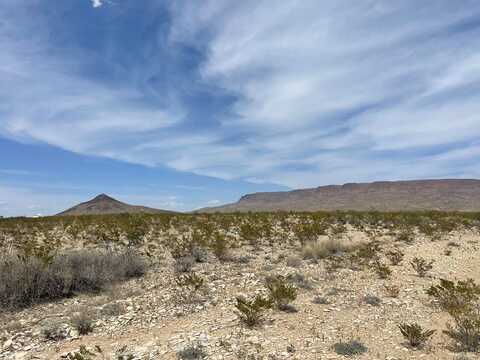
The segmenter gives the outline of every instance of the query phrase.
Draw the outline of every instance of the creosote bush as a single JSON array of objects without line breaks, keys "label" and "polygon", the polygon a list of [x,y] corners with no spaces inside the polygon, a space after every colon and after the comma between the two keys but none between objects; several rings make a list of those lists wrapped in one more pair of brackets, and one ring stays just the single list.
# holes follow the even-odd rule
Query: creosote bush
[{"label": "creosote bush", "polygon": [[266,280],[266,286],[269,291],[269,295],[271,299],[276,306],[280,310],[285,310],[289,309],[288,304],[295,300],[297,296],[297,289],[282,276],[277,276],[275,277],[268,277]]},{"label": "creosote bush", "polygon": [[440,284],[432,286],[427,290],[428,294],[436,299],[440,307],[451,315],[453,319],[453,324],[449,323],[444,333],[450,337],[454,342],[455,347],[462,351],[471,351],[473,352],[480,351],[480,287],[471,279],[455,282],[443,279],[441,279]]},{"label": "creosote bush", "polygon": [[419,347],[425,344],[428,340],[435,332],[435,330],[424,330],[419,324],[415,323],[407,324],[409,323],[402,323],[398,325],[398,326],[402,335],[408,340],[409,344],[413,347]]},{"label": "creosote bush", "polygon": [[235,306],[237,310],[237,314],[242,322],[249,327],[253,327],[259,324],[263,319],[263,314],[265,310],[272,308],[273,302],[271,298],[262,296],[257,294],[254,299],[248,300],[241,296],[236,297],[236,302]]},{"label": "creosote bush", "polygon": [[412,267],[417,273],[418,277],[425,277],[428,273],[433,267],[434,260],[428,261],[422,258],[416,257],[412,259],[410,263]]},{"label": "creosote bush", "polygon": [[454,322],[453,324],[447,324],[447,330],[442,331],[447,335],[455,342],[455,346],[458,350],[463,351],[477,352],[480,351],[480,309],[476,309],[466,313],[460,313],[453,316]]},{"label": "creosote bush", "polygon": [[148,267],[141,256],[135,253],[131,248],[122,252],[85,250],[62,254],[54,255],[48,263],[34,256],[20,257],[13,255],[7,256],[0,259],[0,308],[19,308],[26,307],[39,302],[67,297],[84,292],[97,292],[116,282],[143,275]]},{"label": "creosote bush", "polygon": [[401,250],[391,250],[385,253],[386,256],[390,261],[393,266],[399,265],[403,260],[404,254]]},{"label": "creosote bush", "polygon": [[380,279],[386,279],[390,277],[392,272],[390,268],[385,264],[378,260],[373,263],[373,269]]},{"label": "creosote bush", "polygon": [[452,281],[444,279],[440,279],[440,284],[431,286],[427,291],[427,294],[435,298],[442,309],[450,314],[450,315],[455,316],[458,314],[469,313],[478,303],[480,299],[480,286],[475,283],[473,279],[469,279],[464,281],[459,281],[456,283]]},{"label": "creosote bush", "polygon": [[398,297],[400,293],[400,289],[398,286],[394,285],[387,285],[387,284],[383,286],[388,297],[395,298],[397,298]]}]

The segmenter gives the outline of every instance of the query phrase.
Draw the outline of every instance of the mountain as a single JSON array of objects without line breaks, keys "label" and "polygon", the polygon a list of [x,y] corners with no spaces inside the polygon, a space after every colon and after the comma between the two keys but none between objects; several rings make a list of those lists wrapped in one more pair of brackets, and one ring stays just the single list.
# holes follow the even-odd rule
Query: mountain
[{"label": "mountain", "polygon": [[130,205],[119,201],[105,194],[100,194],[91,200],[79,204],[58,214],[58,216],[75,215],[83,215],[106,214],[135,213],[174,213],[169,211],[156,209],[142,206]]},{"label": "mountain", "polygon": [[445,180],[386,181],[367,183],[350,183],[342,185],[331,185],[314,188],[281,192],[268,192],[245,195],[238,202],[217,207],[201,209],[196,212],[290,211],[353,210],[365,211],[369,210],[388,211],[405,211],[428,210],[451,211],[480,211],[480,180],[445,179]]}]

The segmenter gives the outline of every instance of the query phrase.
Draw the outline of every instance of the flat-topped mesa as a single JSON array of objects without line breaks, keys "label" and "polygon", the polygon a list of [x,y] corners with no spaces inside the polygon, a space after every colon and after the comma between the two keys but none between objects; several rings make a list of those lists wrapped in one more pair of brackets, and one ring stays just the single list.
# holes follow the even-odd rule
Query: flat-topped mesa
[{"label": "flat-topped mesa", "polygon": [[238,202],[217,207],[197,210],[201,212],[292,211],[333,211],[337,210],[378,211],[420,211],[427,210],[450,211],[480,211],[480,180],[472,179],[435,179],[433,180],[390,181],[380,181],[369,183],[348,183],[341,185],[331,185],[314,188],[280,192],[266,192],[244,195]]}]

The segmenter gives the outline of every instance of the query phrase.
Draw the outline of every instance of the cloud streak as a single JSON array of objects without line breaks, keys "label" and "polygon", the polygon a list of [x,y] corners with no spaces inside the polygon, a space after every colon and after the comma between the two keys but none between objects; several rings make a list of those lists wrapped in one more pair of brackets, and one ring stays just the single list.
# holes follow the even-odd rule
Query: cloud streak
[{"label": "cloud streak", "polygon": [[[120,57],[120,38],[114,36],[117,28],[104,25],[94,29],[106,39],[99,46],[108,73],[116,73],[116,81],[107,81],[103,76],[87,76],[91,70],[92,49],[76,44],[65,53],[47,31],[49,16],[39,16],[30,24],[31,8],[20,6],[21,15],[11,21],[7,6],[0,16],[6,23],[0,30],[0,44],[5,51],[0,55],[1,84],[0,135],[22,141],[41,141],[78,153],[96,155],[152,166],[167,166],[180,171],[228,179],[249,179],[255,182],[270,182],[296,187],[342,182],[429,177],[478,177],[478,139],[480,135],[480,46],[478,42],[480,6],[476,1],[461,1],[461,6],[448,1],[420,4],[416,1],[314,1],[272,2],[243,1],[238,3],[207,0],[200,2],[173,2],[163,11],[155,2],[145,1],[143,16],[168,13],[168,25],[152,23],[149,38],[132,42],[133,56],[124,51]],[[103,2],[96,0],[91,5],[100,6]],[[115,19],[128,15],[115,13]],[[189,53],[187,60],[178,54]]]}]

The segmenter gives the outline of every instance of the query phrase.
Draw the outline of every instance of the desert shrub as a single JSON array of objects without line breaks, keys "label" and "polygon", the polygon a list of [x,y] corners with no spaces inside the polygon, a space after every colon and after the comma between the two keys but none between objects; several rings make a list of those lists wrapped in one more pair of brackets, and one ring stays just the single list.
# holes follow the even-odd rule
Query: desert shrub
[{"label": "desert shrub", "polygon": [[421,277],[425,277],[428,273],[433,267],[434,260],[428,261],[422,258],[416,257],[410,261],[412,268],[416,271],[418,276]]},{"label": "desert shrub", "polygon": [[389,278],[392,272],[390,268],[385,264],[378,260],[373,263],[373,269],[380,279],[385,279]]},{"label": "desert shrub", "polygon": [[185,256],[181,257],[175,258],[173,266],[174,268],[175,273],[186,273],[192,271],[193,268],[195,264],[195,260],[194,257],[190,256]]},{"label": "desert shrub", "polygon": [[207,251],[203,247],[197,246],[193,246],[190,252],[191,258],[192,256],[196,263],[203,263],[207,261],[208,255]]},{"label": "desert shrub", "polygon": [[46,339],[56,341],[63,340],[67,338],[69,334],[69,330],[65,323],[57,319],[49,319],[41,325],[40,330],[41,335]]},{"label": "desert shrub", "polygon": [[197,275],[193,273],[192,274],[188,274],[180,276],[176,279],[176,282],[178,286],[191,288],[192,290],[197,291],[204,285],[204,279]]},{"label": "desert shrub", "polygon": [[297,256],[289,256],[286,260],[286,265],[293,268],[297,268],[301,266],[302,264],[302,260]]},{"label": "desert shrub", "polygon": [[467,313],[459,313],[454,315],[454,324],[447,324],[447,329],[443,332],[450,337],[455,342],[455,346],[461,351],[468,351],[475,352],[480,351],[480,311],[478,308]]},{"label": "desert shrub", "polygon": [[386,291],[387,296],[392,298],[396,298],[398,297],[400,292],[400,288],[398,286],[394,285],[384,285],[385,293]]},{"label": "desert shrub", "polygon": [[119,260],[123,263],[123,267],[124,277],[129,278],[134,278],[143,276],[145,274],[147,267],[145,260],[135,252],[132,248],[128,248],[126,251],[120,254],[120,258]]},{"label": "desert shrub", "polygon": [[435,330],[424,330],[419,324],[415,323],[407,324],[409,323],[402,323],[398,325],[398,326],[402,335],[408,340],[409,344],[413,347],[418,347],[424,344],[435,332]]},{"label": "desert shrub", "polygon": [[368,351],[367,347],[360,342],[356,340],[352,340],[348,342],[341,342],[335,343],[333,347],[335,352],[340,355],[347,356],[361,355],[362,354],[367,352]]},{"label": "desert shrub", "polygon": [[441,279],[439,284],[431,287],[427,290],[427,294],[434,297],[442,309],[450,314],[454,320],[454,324],[447,324],[447,329],[443,332],[454,340],[459,350],[470,351],[480,351],[480,287],[471,279],[455,282],[443,279]]},{"label": "desert shrub", "polygon": [[412,244],[415,240],[415,238],[413,232],[408,230],[404,230],[397,234],[395,241],[402,242],[408,244]]},{"label": "desert shrub", "polygon": [[295,287],[291,284],[287,282],[285,278],[281,276],[277,276],[275,277],[268,277],[266,280],[266,286],[269,291],[269,294],[271,299],[278,309],[283,310],[288,309],[288,304],[296,299],[297,295],[297,291]]},{"label": "desert shrub", "polygon": [[146,264],[140,256],[131,250],[122,252],[83,250],[74,252],[56,255],[47,263],[35,257],[20,258],[14,255],[0,259],[0,307],[7,308],[22,308],[39,302],[57,299],[74,295],[75,293],[88,292],[97,292],[104,289],[109,285],[130,278],[139,276],[146,272]]},{"label": "desert shrub", "polygon": [[403,260],[404,254],[401,250],[391,250],[385,253],[386,257],[387,257],[391,263],[391,264],[395,266],[400,264]]},{"label": "desert shrub", "polygon": [[84,310],[76,314],[71,317],[70,320],[75,329],[77,329],[78,333],[81,335],[85,335],[93,331],[94,325],[93,315],[89,312]]},{"label": "desert shrub", "polygon": [[241,296],[236,297],[236,302],[235,306],[237,311],[237,314],[242,322],[249,327],[252,327],[259,324],[263,319],[263,314],[265,310],[272,308],[273,302],[271,298],[264,297],[260,295],[256,295],[254,299],[248,300]]},{"label": "desert shrub", "polygon": [[325,224],[317,221],[316,222],[299,224],[293,229],[297,238],[302,245],[309,243],[316,242],[320,235],[325,235],[327,229]]},{"label": "desert shrub", "polygon": [[377,241],[369,241],[371,242],[361,244],[356,248],[354,253],[352,257],[352,261],[356,262],[360,265],[365,265],[369,264],[373,261],[377,261],[379,258],[379,254],[381,250],[381,244]]},{"label": "desert shrub", "polygon": [[312,303],[321,305],[325,305],[330,304],[330,301],[325,297],[318,295],[317,295],[312,299]]},{"label": "desert shrub", "polygon": [[292,283],[297,287],[302,289],[309,290],[313,289],[314,285],[313,287],[312,281],[309,280],[304,274],[297,272],[287,275],[287,280]]},{"label": "desert shrub", "polygon": [[205,359],[207,356],[203,345],[197,342],[194,342],[189,344],[182,349],[178,351],[176,355],[179,360],[198,360]]},{"label": "desert shrub", "polygon": [[213,234],[213,238],[211,244],[211,249],[215,256],[221,261],[223,261],[227,259],[228,252],[229,248],[228,240],[226,236],[220,232],[218,231]]},{"label": "desert shrub", "polygon": [[373,295],[368,294],[363,297],[363,302],[372,306],[379,306],[382,302],[380,298],[374,295]]},{"label": "desert shrub", "polygon": [[475,352],[480,351],[480,315],[478,309],[469,313],[460,314],[454,315],[454,324],[447,324],[447,330],[444,330],[444,333],[454,340],[458,350],[465,351],[471,351]]},{"label": "desert shrub", "polygon": [[354,251],[359,245],[347,240],[339,239],[330,237],[328,238],[323,238],[316,241],[311,241],[304,244],[301,250],[304,259],[311,259],[316,260],[328,257],[336,254]]},{"label": "desert shrub", "polygon": [[459,314],[467,313],[471,312],[478,302],[480,298],[480,285],[478,285],[471,279],[464,281],[458,281],[457,283],[442,278],[439,285],[433,285],[427,290],[427,294],[433,297],[437,300],[440,307],[454,317]]},{"label": "desert shrub", "polygon": [[122,304],[117,302],[112,302],[114,303],[109,303],[104,305],[101,309],[100,311],[102,315],[107,316],[113,317],[114,316],[118,316],[124,313],[125,310],[123,305]]}]

